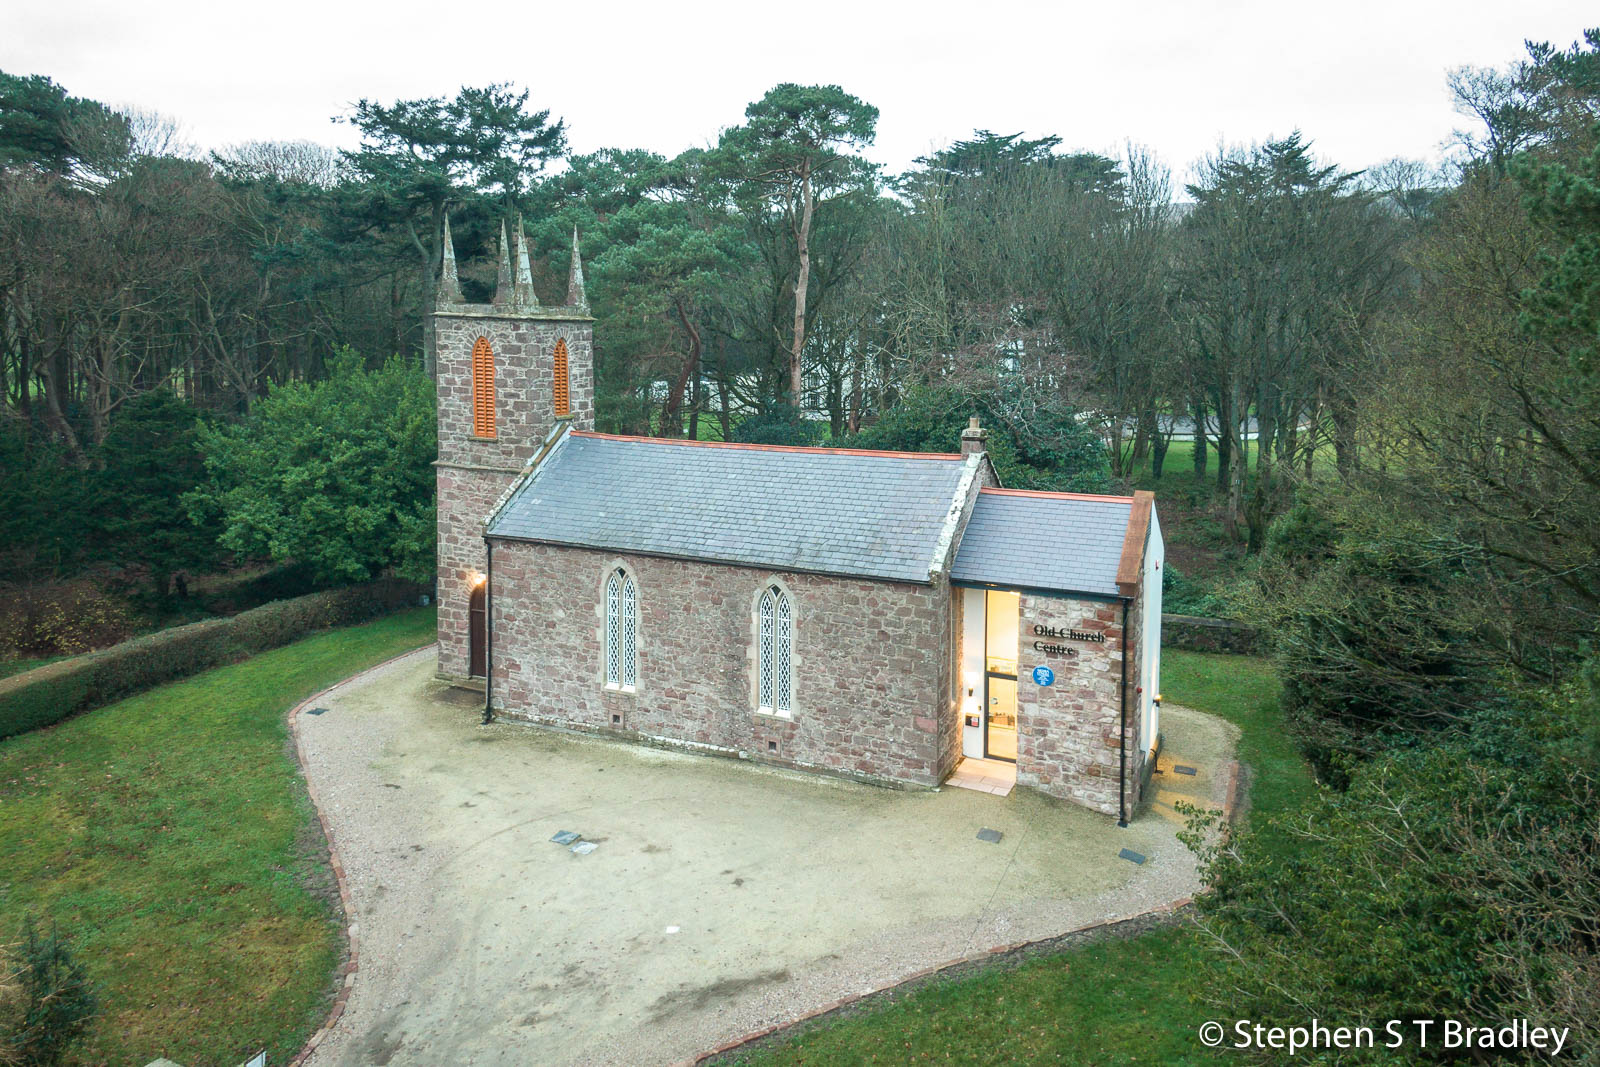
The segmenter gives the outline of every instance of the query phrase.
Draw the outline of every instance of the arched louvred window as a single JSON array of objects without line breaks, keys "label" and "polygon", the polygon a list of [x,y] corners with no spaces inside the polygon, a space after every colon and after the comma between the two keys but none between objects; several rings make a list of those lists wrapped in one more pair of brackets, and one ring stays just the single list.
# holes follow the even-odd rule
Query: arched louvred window
[{"label": "arched louvred window", "polygon": [[480,336],[475,343],[472,352],[472,403],[474,436],[490,438],[495,437],[495,378],[494,357],[491,345],[486,338]]},{"label": "arched louvred window", "polygon": [[786,717],[792,714],[793,697],[792,670],[793,623],[791,601],[786,593],[776,585],[763,591],[758,604],[758,702],[760,711]]},{"label": "arched louvred window", "polygon": [[619,567],[609,575],[606,585],[606,623],[605,632],[606,680],[608,685],[631,689],[637,685],[637,589],[633,577]]},{"label": "arched louvred window", "polygon": [[570,413],[568,354],[567,344],[564,338],[557,340],[553,356],[553,381],[554,413],[556,417],[567,417]]}]

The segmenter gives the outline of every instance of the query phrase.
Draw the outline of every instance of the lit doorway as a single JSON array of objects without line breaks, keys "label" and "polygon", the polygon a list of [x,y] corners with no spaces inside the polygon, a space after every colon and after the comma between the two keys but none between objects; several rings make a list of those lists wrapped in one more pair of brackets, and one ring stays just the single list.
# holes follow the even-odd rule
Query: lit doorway
[{"label": "lit doorway", "polygon": [[985,597],[985,718],[984,757],[1015,763],[1017,759],[1017,676],[1020,640],[1020,595],[1015,592],[988,590]]}]

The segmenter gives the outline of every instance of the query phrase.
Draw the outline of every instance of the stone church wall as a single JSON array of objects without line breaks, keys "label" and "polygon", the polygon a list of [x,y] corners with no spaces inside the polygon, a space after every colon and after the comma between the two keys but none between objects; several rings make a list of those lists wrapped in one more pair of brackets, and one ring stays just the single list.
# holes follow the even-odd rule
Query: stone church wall
[{"label": "stone church wall", "polygon": [[[501,716],[649,739],[662,739],[769,762],[876,780],[924,786],[938,785],[951,770],[949,681],[950,599],[947,588],[797,574],[497,540],[494,563],[492,701]],[[790,593],[794,610],[794,711],[791,719],[756,712],[756,598],[774,580]],[[629,692],[605,686],[603,582],[618,565],[633,573],[638,587],[637,687]]]}]

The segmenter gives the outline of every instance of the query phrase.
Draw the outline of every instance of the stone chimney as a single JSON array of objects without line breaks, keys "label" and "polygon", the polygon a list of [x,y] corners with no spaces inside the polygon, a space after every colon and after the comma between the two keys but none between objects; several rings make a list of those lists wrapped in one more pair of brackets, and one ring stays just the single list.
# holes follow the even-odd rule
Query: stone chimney
[{"label": "stone chimney", "polygon": [[986,451],[985,443],[988,433],[980,427],[979,418],[975,416],[970,418],[969,425],[961,434],[961,455],[966,456],[982,453]]}]

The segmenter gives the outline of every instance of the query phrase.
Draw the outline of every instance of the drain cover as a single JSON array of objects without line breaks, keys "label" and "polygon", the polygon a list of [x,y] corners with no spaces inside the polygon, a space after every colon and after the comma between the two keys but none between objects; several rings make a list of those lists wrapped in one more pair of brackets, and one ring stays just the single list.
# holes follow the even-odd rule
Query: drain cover
[{"label": "drain cover", "polygon": [[978,831],[976,836],[978,840],[993,843],[998,843],[1002,838],[1002,832],[988,828],[983,828]]},{"label": "drain cover", "polygon": [[1195,767],[1184,765],[1173,765],[1174,773],[1193,776],[1197,773]]}]

